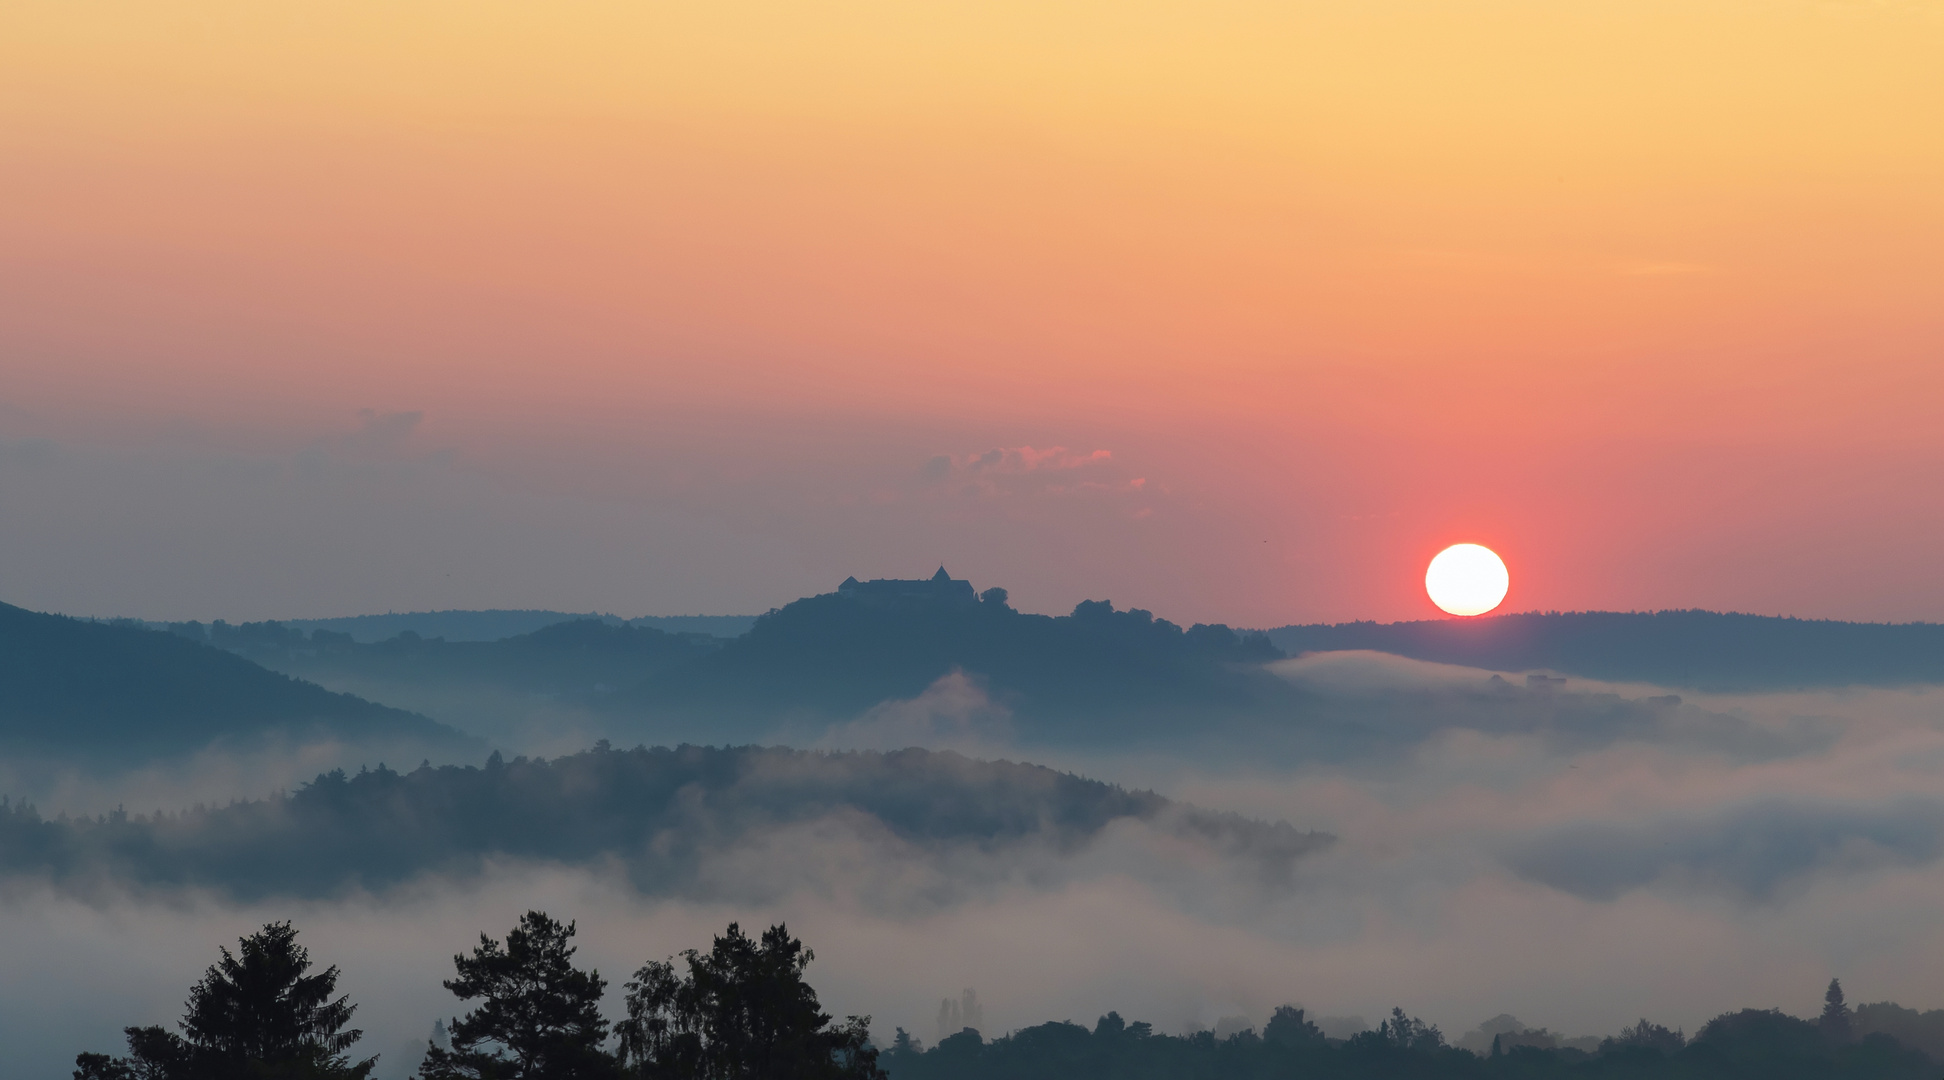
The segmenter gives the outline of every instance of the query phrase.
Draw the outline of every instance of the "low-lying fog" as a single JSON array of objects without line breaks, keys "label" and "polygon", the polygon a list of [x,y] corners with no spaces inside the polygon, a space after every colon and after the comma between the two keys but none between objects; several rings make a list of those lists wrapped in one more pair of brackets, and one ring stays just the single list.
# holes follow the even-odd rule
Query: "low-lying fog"
[{"label": "low-lying fog", "polygon": [[[78,1049],[115,1050],[121,1025],[173,1021],[188,987],[223,945],[270,919],[293,918],[318,960],[339,965],[383,1077],[406,1075],[434,1022],[459,1004],[440,988],[452,956],[536,906],[580,923],[583,958],[618,985],[638,963],[706,943],[729,921],[786,920],[818,953],[809,975],[833,1013],[871,1013],[881,1040],[899,1026],[933,1042],[941,999],[976,989],[987,1035],[1047,1020],[1091,1021],[1109,1008],[1173,1031],[1241,1016],[1259,1025],[1275,1005],[1293,1001],[1323,1015],[1379,1018],[1397,1004],[1456,1035],[1503,1011],[1565,1035],[1608,1034],[1641,1016],[1690,1030],[1725,1009],[1772,1006],[1813,1015],[1829,977],[1840,976],[1852,999],[1937,1007],[1944,945],[1935,899],[1944,893],[1944,693],[1934,688],[1724,696],[1582,682],[1528,687],[1525,678],[1361,654],[1331,654],[1284,662],[1277,670],[1323,697],[1327,723],[1359,728],[1350,750],[1320,758],[1266,735],[1259,753],[1221,738],[1204,751],[1023,749],[1014,720],[970,679],[951,676],[914,701],[885,703],[824,733],[824,748],[952,747],[977,756],[1025,758],[1189,802],[1336,834],[1282,882],[1225,870],[1218,852],[1176,849],[1163,834],[1110,828],[1055,874],[871,843],[843,818],[792,832],[793,858],[769,860],[749,841],[719,857],[750,877],[749,899],[647,898],[620,870],[507,863],[464,883],[424,877],[383,893],[238,904],[206,892],[107,887],[79,895],[26,875],[1,885],[0,950],[8,975],[0,984],[0,1078],[62,1076]],[[311,749],[276,760],[227,761],[216,755],[126,778],[6,778],[52,814],[261,796],[345,755],[346,748]],[[984,878],[945,905],[885,903],[886,883],[943,873]]]}]

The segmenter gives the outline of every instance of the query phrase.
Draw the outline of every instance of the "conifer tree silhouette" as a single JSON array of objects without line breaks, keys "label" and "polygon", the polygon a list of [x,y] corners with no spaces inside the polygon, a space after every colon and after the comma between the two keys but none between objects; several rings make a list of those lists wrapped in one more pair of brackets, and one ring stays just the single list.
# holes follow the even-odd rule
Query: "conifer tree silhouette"
[{"label": "conifer tree silhouette", "polygon": [[683,953],[687,974],[678,974],[673,959],[645,964],[627,985],[628,1019],[619,1024],[621,1059],[635,1077],[664,1080],[885,1080],[868,1039],[869,1017],[850,1016],[844,1024],[834,1024],[802,974],[815,955],[779,923],[752,940],[733,922],[706,955],[693,950]]},{"label": "conifer tree silhouette", "polygon": [[480,1002],[467,1016],[447,1024],[450,1048],[430,1043],[419,1073],[421,1080],[592,1080],[619,1075],[615,1059],[602,1049],[608,1026],[598,1009],[606,984],[597,971],[582,971],[573,965],[575,925],[558,922],[543,912],[529,910],[501,943],[482,933],[473,954],[454,956],[458,976],[442,984],[462,1000]]},{"label": "conifer tree silhouette", "polygon": [[1825,1005],[1819,1018],[1818,1025],[1824,1034],[1834,1041],[1845,1042],[1851,1038],[1852,1014],[1845,1000],[1845,996],[1838,979],[1832,978],[1825,992]]},{"label": "conifer tree silhouette", "polygon": [[87,1052],[76,1057],[75,1080],[364,1080],[375,1067],[376,1056],[353,1063],[345,1054],[362,1036],[362,1031],[346,1028],[356,1008],[345,995],[334,997],[339,970],[335,965],[312,975],[308,951],[296,942],[297,933],[289,922],[277,922],[239,941],[238,954],[222,948],[220,958],[191,989],[179,1035],[159,1026],[126,1028],[129,1056],[119,1059]]}]

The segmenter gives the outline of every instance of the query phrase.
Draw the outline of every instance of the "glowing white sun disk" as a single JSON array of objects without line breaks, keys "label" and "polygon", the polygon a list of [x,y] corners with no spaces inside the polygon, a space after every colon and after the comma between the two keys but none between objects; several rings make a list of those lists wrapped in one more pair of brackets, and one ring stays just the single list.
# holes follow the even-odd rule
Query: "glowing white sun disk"
[{"label": "glowing white sun disk", "polygon": [[1481,545],[1462,543],[1447,548],[1432,559],[1426,574],[1425,583],[1430,598],[1439,608],[1452,615],[1473,616],[1489,612],[1502,602],[1509,588],[1509,576],[1505,563],[1496,553]]}]

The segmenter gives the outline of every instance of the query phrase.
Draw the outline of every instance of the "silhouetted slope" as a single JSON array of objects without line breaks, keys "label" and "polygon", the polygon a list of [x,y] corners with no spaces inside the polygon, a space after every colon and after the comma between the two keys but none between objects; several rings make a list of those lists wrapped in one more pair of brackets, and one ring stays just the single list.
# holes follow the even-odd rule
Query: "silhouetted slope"
[{"label": "silhouetted slope", "polygon": [[128,758],[197,750],[217,741],[280,734],[346,739],[407,738],[460,750],[474,741],[431,720],[271,672],[243,658],[166,633],[129,626],[96,623],[0,604],[0,744],[12,752]]},{"label": "silhouetted slope", "polygon": [[361,644],[338,632],[314,631],[309,636],[276,623],[219,624],[208,631],[208,641],[270,667],[303,677],[327,680],[355,679],[381,684],[417,681],[437,685],[487,685],[572,700],[597,697],[640,682],[659,671],[691,661],[718,649],[722,640],[702,634],[673,634],[654,629],[580,619],[548,625],[532,632],[493,641],[447,641],[408,633],[377,643]]},{"label": "silhouetted slope", "polygon": [[[1285,1008],[1260,1036],[1252,1030],[1222,1040],[1207,1031],[1173,1037],[1110,1012],[1089,1029],[1070,1022],[1054,1022],[1021,1029],[989,1041],[971,1028],[945,1038],[928,1050],[916,1046],[900,1028],[878,1062],[893,1080],[1062,1080],[1073,1077],[1110,1077],[1137,1080],[1264,1080],[1300,1077],[1309,1080],[1933,1080],[1937,1066],[1922,1053],[1879,1034],[1852,1041],[1826,1037],[1815,1024],[1771,1010],[1744,1010],[1715,1017],[1690,1042],[1662,1048],[1616,1039],[1605,1040],[1597,1052],[1522,1046],[1484,1057],[1446,1045],[1438,1029],[1394,1011],[1395,1019],[1341,1042],[1327,1040],[1293,1008]],[[1296,1020],[1277,1027],[1288,1013]]]},{"label": "silhouetted slope", "polygon": [[1265,632],[1278,647],[1290,653],[1367,649],[1423,660],[1513,671],[1544,669],[1609,680],[1633,680],[1710,689],[1740,689],[1854,685],[1894,685],[1944,682],[1944,625],[1852,623],[1692,611],[1648,613],[1538,613],[1418,622],[1287,626]]},{"label": "silhouetted slope", "polygon": [[1023,717],[1062,721],[1112,718],[1128,723],[1191,709],[1223,711],[1294,699],[1296,692],[1285,682],[1260,670],[1261,663],[1281,657],[1264,638],[1239,635],[1222,625],[1183,628],[1141,610],[1115,611],[1107,601],[1081,603],[1069,617],[1020,614],[997,596],[972,604],[872,604],[827,594],[803,599],[761,617],[748,633],[693,663],[650,681],[633,699],[653,708],[716,712],[719,716],[794,712],[831,716],[851,715],[888,699],[911,698],[956,669],[981,678],[990,693]]},{"label": "silhouetted slope", "polygon": [[644,616],[628,619],[602,613],[575,613],[530,609],[491,609],[483,610],[450,610],[378,614],[318,619],[281,619],[283,627],[307,633],[317,630],[347,634],[359,643],[377,643],[409,632],[425,638],[439,637],[451,642],[477,642],[496,641],[533,632],[558,623],[591,619],[617,625],[656,629],[671,633],[698,633],[727,638],[743,634],[756,617],[731,615]]},{"label": "silhouetted slope", "polygon": [[[1188,844],[1277,873],[1330,838],[1287,826],[1181,806],[1150,792],[1134,792],[1034,765],[980,761],[929,751],[829,754],[751,747],[612,750],[603,747],[554,761],[491,758],[485,766],[327,774],[290,795],[156,816],[113,814],[94,819],[45,821],[26,806],[0,807],[0,869],[84,885],[99,881],[215,887],[240,895],[320,895],[348,887],[380,887],[428,872],[468,874],[495,857],[623,866],[644,893],[693,895],[793,887],[809,869],[804,850],[787,866],[766,858],[740,860],[746,876],[702,870],[709,860],[777,842],[790,827],[818,823],[863,837],[884,858],[922,859],[945,850],[997,858],[1039,847],[1065,853],[1085,845],[1115,821],[1143,821]],[[838,842],[842,874],[858,873],[863,851]],[[961,860],[961,873],[976,873],[979,859]],[[1004,858],[992,875],[1010,872]]]},{"label": "silhouetted slope", "polygon": [[1944,1064],[1944,1010],[1919,1011],[1902,1007],[1892,1002],[1860,1004],[1855,1008],[1852,1031],[1860,1036],[1878,1033],[1891,1036],[1902,1044],[1924,1052],[1936,1061]]}]

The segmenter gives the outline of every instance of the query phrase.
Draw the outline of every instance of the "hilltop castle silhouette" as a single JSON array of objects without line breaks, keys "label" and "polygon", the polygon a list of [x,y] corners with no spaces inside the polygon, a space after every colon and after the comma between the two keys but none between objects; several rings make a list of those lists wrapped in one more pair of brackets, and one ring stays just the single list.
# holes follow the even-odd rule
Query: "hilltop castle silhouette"
[{"label": "hilltop castle silhouette", "polygon": [[977,597],[969,579],[953,579],[942,565],[930,579],[877,579],[861,582],[853,576],[841,583],[837,590],[838,596],[874,606],[896,606],[913,603],[975,604]]}]

